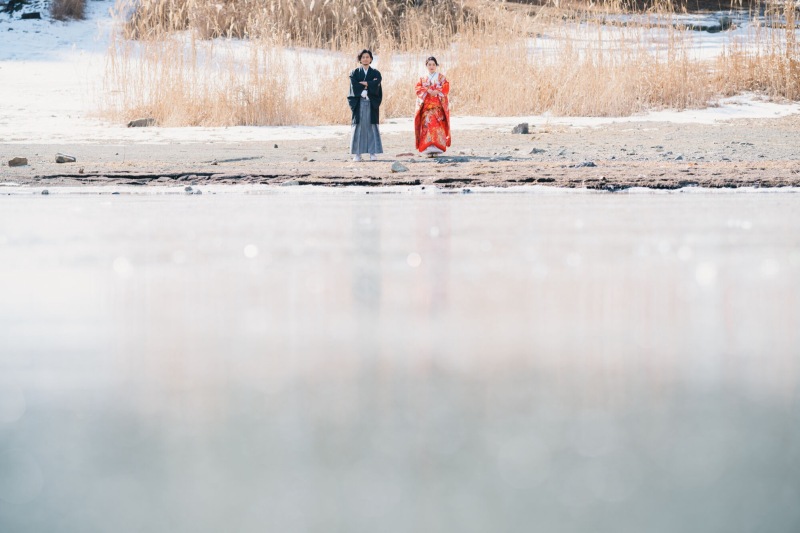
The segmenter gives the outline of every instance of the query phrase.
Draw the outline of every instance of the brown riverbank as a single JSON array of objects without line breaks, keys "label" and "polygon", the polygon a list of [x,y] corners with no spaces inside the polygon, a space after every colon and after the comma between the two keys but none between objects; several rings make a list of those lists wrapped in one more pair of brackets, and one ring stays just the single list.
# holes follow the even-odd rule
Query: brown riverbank
[{"label": "brown riverbank", "polygon": [[[353,163],[347,154],[346,134],[324,139],[271,142],[142,144],[4,145],[0,150],[3,163],[2,181],[28,186],[135,185],[145,186],[253,183],[281,185],[310,184],[325,186],[434,185],[438,187],[504,187],[531,184],[575,188],[618,190],[634,187],[673,189],[687,186],[718,187],[765,187],[800,186],[800,155],[795,148],[800,126],[798,115],[780,118],[736,120],[706,124],[683,124],[650,122],[609,124],[598,128],[579,128],[566,125],[535,127],[527,135],[510,133],[507,129],[455,131],[453,147],[440,159],[427,159],[414,154],[411,133],[384,133],[385,153],[375,162]],[[76,163],[57,164],[54,157],[58,151],[76,156]],[[13,157],[27,157],[29,165],[12,168],[5,165]],[[393,171],[392,163],[399,163],[408,170]]]}]

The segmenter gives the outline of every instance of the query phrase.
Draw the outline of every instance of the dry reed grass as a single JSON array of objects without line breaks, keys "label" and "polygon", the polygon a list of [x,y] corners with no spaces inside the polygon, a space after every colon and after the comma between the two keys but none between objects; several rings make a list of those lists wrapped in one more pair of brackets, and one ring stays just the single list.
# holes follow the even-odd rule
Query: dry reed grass
[{"label": "dry reed grass", "polygon": [[[668,41],[657,53],[652,50],[647,27],[617,28],[614,36],[602,25],[593,23],[575,24],[586,13],[576,10],[511,8],[499,3],[474,4],[452,20],[450,29],[437,25],[434,13],[424,6],[417,10],[405,3],[402,24],[374,23],[370,37],[347,25],[333,38],[320,22],[311,32],[312,18],[293,21],[297,33],[279,38],[276,31],[255,23],[258,13],[245,20],[238,11],[225,12],[227,3],[215,11],[223,21],[198,16],[204,3],[196,0],[170,0],[167,11],[148,11],[148,17],[130,18],[110,49],[106,82],[105,114],[119,121],[149,115],[163,125],[273,125],[349,123],[349,111],[344,100],[347,90],[347,72],[355,66],[354,53],[366,44],[380,54],[376,65],[384,74],[383,118],[410,116],[414,105],[412,87],[421,70],[424,56],[437,55],[453,85],[451,101],[454,114],[523,115],[546,113],[577,116],[627,115],[655,108],[687,108],[705,106],[717,96],[757,90],[776,98],[796,99],[800,94],[800,55],[794,31],[772,32],[757,28],[742,45],[733,46],[716,60],[697,60],[690,52],[692,32],[679,29],[664,30]],[[545,55],[530,47],[527,38],[546,34],[555,49]],[[217,35],[245,35],[248,39],[208,39]],[[311,0],[304,4],[308,17],[319,7]],[[793,28],[795,13],[789,9],[786,22]],[[268,5],[287,7],[291,2],[277,0]],[[153,23],[153,17],[165,19],[161,25]]]},{"label": "dry reed grass", "polygon": [[50,12],[53,19],[60,20],[69,20],[67,19],[81,20],[85,18],[85,12],[86,0],[52,0],[50,7]]},{"label": "dry reed grass", "polygon": [[256,39],[278,45],[298,45],[317,48],[344,49],[357,42],[369,42],[376,46],[397,48],[401,44],[406,47],[435,47],[441,45],[463,26],[471,23],[473,18],[460,0],[364,0],[357,2],[349,0],[138,0],[132,4],[126,2],[124,9],[132,14],[124,27],[126,37],[134,39],[154,39],[173,32],[189,30],[201,38],[213,38],[220,37]]},{"label": "dry reed grass", "polygon": [[775,15],[781,14],[785,23],[785,31],[780,33],[776,32],[768,32],[766,28],[760,27],[756,28],[753,40],[759,44],[754,48],[750,42],[737,43],[718,59],[717,82],[720,86],[720,90],[726,94],[733,94],[743,91],[758,91],[771,97],[792,100],[800,100],[800,45],[797,40],[797,35],[794,29],[797,22],[797,13],[789,3],[777,7]]}]

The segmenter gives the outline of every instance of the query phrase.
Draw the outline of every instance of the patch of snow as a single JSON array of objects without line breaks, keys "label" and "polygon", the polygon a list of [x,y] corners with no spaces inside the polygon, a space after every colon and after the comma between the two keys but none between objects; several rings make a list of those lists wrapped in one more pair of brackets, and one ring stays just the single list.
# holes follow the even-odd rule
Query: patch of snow
[{"label": "patch of snow", "polygon": [[737,119],[777,118],[800,113],[800,103],[780,103],[770,102],[755,94],[744,94],[720,100],[717,106],[701,109],[680,111],[676,110],[655,111],[644,114],[625,117],[563,117],[549,116],[507,117],[453,117],[453,129],[473,129],[489,127],[504,128],[511,127],[523,122],[539,126],[550,125],[563,125],[575,127],[599,127],[606,124],[615,123],[665,122],[678,123],[712,124],[721,121]]}]

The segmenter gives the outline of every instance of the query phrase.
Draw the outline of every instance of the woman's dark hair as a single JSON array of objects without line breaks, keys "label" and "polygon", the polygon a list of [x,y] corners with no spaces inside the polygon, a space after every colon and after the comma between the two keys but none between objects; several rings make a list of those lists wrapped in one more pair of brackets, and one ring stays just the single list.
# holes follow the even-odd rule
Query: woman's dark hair
[{"label": "woman's dark hair", "polygon": [[435,57],[431,56],[426,59],[425,63],[427,66],[427,63],[432,61],[437,66],[439,66],[438,62]]},{"label": "woman's dark hair", "polygon": [[371,60],[375,60],[371,51],[367,49],[364,49],[359,53],[357,57],[357,61],[360,62],[364,54],[368,54],[371,59]]}]

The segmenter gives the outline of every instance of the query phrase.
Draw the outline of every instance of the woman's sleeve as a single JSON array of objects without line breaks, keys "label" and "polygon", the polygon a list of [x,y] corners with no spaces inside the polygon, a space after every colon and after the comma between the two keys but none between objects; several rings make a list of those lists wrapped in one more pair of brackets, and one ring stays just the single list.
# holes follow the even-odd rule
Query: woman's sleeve
[{"label": "woman's sleeve", "polygon": [[441,91],[445,96],[449,94],[450,87],[449,82],[446,78],[445,78],[442,85],[442,89]]},{"label": "woman's sleeve", "polygon": [[416,94],[418,98],[423,99],[425,98],[427,91],[427,89],[423,86],[422,79],[420,78],[417,83],[415,89]]}]

